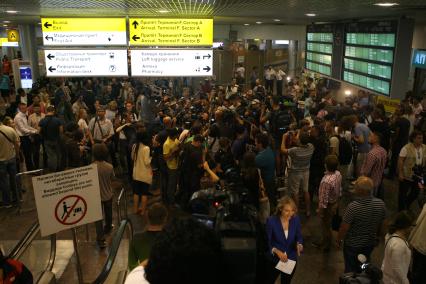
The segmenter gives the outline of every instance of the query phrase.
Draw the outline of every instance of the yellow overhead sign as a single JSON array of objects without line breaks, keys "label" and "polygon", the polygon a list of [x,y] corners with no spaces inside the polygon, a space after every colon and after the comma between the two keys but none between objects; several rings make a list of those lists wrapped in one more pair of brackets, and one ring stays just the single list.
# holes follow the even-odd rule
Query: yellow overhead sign
[{"label": "yellow overhead sign", "polygon": [[94,31],[115,31],[126,32],[126,23],[125,18],[42,18],[41,20],[43,32],[71,32]]},{"label": "yellow overhead sign", "polygon": [[157,46],[212,46],[213,42],[213,19],[175,19],[153,18],[147,18],[143,19],[137,18],[130,18],[129,21],[130,41],[130,45]]},{"label": "yellow overhead sign", "polygon": [[386,112],[389,113],[394,113],[397,108],[398,108],[400,104],[400,100],[398,99],[392,99],[382,96],[377,96],[376,103],[377,104],[383,104]]},{"label": "yellow overhead sign", "polygon": [[7,30],[7,34],[8,42],[19,42],[19,32],[20,31],[12,29],[14,30]]}]

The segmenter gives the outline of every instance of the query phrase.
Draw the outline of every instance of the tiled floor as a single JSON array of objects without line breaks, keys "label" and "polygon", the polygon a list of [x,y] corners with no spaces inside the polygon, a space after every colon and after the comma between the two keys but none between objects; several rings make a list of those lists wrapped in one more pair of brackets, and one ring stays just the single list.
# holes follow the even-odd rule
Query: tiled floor
[{"label": "tiled floor", "polygon": [[[305,239],[305,251],[299,261],[293,283],[311,284],[320,283],[338,283],[338,277],[343,271],[343,253],[334,248],[326,254],[311,246],[310,242],[318,237],[319,231],[319,217],[313,216],[308,219],[302,216],[303,227],[302,231]],[[24,196],[23,212],[19,215],[16,209],[0,209],[0,243],[8,251],[37,219],[37,214],[35,210],[25,210],[34,206],[30,188]],[[108,249],[100,250],[96,245],[94,224],[89,224],[89,241],[86,240],[85,226],[78,229],[79,248],[85,283],[92,282],[100,272],[108,254]],[[54,270],[59,283],[78,283],[73,246],[70,231],[58,232],[57,253]],[[50,246],[48,239],[38,237],[22,257],[23,262],[37,275],[42,271],[48,259]],[[122,243],[109,279],[107,283],[115,283],[118,271],[126,269],[127,263],[128,240],[124,239]],[[390,214],[394,213],[396,208],[397,183],[386,180],[385,185],[386,190],[385,199]],[[383,253],[383,244],[380,244],[373,252],[373,263],[380,265]],[[341,204],[345,204],[350,201],[350,197],[345,197]],[[143,228],[144,224],[136,224],[136,229]],[[130,203],[131,198],[130,189],[127,197]],[[133,221],[140,222],[140,218],[132,218]],[[114,206],[114,221],[117,219]],[[132,205],[129,203],[129,213]],[[111,235],[107,240],[111,242]]]}]

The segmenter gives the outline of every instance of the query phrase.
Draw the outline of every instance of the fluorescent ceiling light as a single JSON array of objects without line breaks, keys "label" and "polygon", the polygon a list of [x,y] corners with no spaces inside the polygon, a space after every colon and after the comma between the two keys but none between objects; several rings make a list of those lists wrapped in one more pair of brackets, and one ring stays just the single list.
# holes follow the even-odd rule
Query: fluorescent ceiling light
[{"label": "fluorescent ceiling light", "polygon": [[251,24],[245,23],[244,26],[249,26]]},{"label": "fluorescent ceiling light", "polygon": [[4,20],[3,23],[10,23],[10,21],[6,20]]},{"label": "fluorescent ceiling light", "polygon": [[308,13],[304,15],[306,15],[306,16],[310,17],[314,17],[317,15],[314,13]]},{"label": "fluorescent ceiling light", "polygon": [[375,3],[374,5],[382,7],[390,7],[394,6],[399,5],[398,3],[382,2],[380,3]]},{"label": "fluorescent ceiling light", "polygon": [[15,14],[19,12],[15,10],[14,10],[6,10],[6,13],[13,14]]},{"label": "fluorescent ceiling light", "polygon": [[280,22],[280,19],[274,19],[275,22]]},{"label": "fluorescent ceiling light", "polygon": [[288,45],[289,44],[289,40],[275,40],[274,43],[278,45]]},{"label": "fluorescent ceiling light", "polygon": [[262,24],[262,22],[261,21],[257,21],[256,24]]},{"label": "fluorescent ceiling light", "polygon": [[160,10],[157,12],[162,13],[168,13],[171,11],[165,10]]},{"label": "fluorescent ceiling light", "polygon": [[8,27],[8,25],[6,24],[4,24],[3,27]]}]

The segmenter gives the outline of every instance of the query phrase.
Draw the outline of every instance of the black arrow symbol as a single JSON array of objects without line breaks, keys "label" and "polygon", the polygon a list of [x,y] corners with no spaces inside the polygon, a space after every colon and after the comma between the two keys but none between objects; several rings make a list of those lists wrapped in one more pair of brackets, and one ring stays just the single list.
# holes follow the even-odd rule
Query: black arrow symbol
[{"label": "black arrow symbol", "polygon": [[132,22],[132,24],[134,27],[136,29],[139,23],[135,20],[135,21]]},{"label": "black arrow symbol", "polygon": [[108,41],[111,41],[111,39],[112,38],[108,37]]},{"label": "black arrow symbol", "polygon": [[53,57],[54,58],[56,57],[54,56],[49,53],[47,57],[50,61]]},{"label": "black arrow symbol", "polygon": [[51,24],[50,24],[47,22],[46,21],[44,25],[47,29],[48,28],[53,25]]},{"label": "black arrow symbol", "polygon": [[135,35],[132,37],[133,41],[136,41],[141,38]]},{"label": "black arrow symbol", "polygon": [[206,57],[209,59],[211,58],[211,55],[209,54],[204,56],[203,57],[204,60]]},{"label": "black arrow symbol", "polygon": [[47,40],[51,39],[53,42],[53,37],[49,37],[47,34],[45,38]]},{"label": "black arrow symbol", "polygon": [[204,68],[202,69],[207,71],[205,72],[208,72],[212,69],[208,66],[207,66]]},{"label": "black arrow symbol", "polygon": [[52,72],[57,69],[55,67],[54,69],[51,65],[48,69],[51,73]]}]

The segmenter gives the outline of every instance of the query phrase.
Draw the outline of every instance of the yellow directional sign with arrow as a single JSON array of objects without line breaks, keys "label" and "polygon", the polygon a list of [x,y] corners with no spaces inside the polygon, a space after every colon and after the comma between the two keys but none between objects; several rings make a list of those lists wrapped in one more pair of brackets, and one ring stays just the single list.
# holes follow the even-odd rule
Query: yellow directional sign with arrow
[{"label": "yellow directional sign with arrow", "polygon": [[44,45],[61,46],[81,46],[90,45],[97,46],[120,45],[126,45],[127,41],[126,24],[126,18],[41,18]]},{"label": "yellow directional sign with arrow", "polygon": [[129,18],[129,27],[130,37],[129,41],[130,45],[153,46],[212,46],[213,42],[213,19],[176,19],[154,18]]}]

